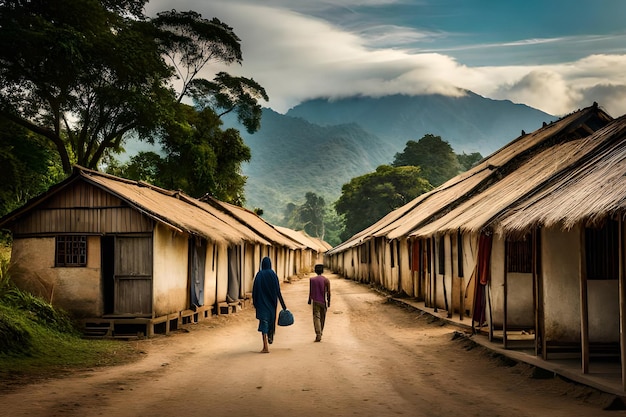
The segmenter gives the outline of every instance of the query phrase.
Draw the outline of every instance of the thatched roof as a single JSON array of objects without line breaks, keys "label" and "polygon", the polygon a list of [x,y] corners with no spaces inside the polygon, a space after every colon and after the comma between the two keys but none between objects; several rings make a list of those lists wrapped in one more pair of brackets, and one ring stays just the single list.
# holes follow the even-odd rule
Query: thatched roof
[{"label": "thatched roof", "polygon": [[[482,227],[504,208],[514,202],[525,192],[533,188],[524,182],[529,181],[536,185],[546,180],[555,172],[567,164],[559,156],[561,151],[568,154],[574,151],[576,145],[567,144],[585,137],[609,123],[613,119],[595,104],[566,116],[529,134],[524,133],[519,137],[483,160],[473,168],[453,178],[431,191],[418,197],[411,202],[389,214],[374,225],[357,234],[347,241],[333,249],[332,254],[358,245],[367,240],[377,237],[392,239],[403,237],[439,233],[443,230],[474,229]],[[550,166],[547,160],[542,166],[536,155],[543,157],[551,152],[558,151],[550,161],[558,166]],[[503,194],[490,190],[504,180],[499,189]]]},{"label": "thatched roof", "polygon": [[278,231],[276,226],[271,225],[255,213],[242,207],[220,201],[210,196],[206,196],[201,199],[203,205],[208,205],[217,209],[233,217],[261,236],[277,245],[287,247],[291,249],[301,248],[301,243],[296,240],[286,236]]},{"label": "thatched roof", "polygon": [[18,209],[0,219],[0,227],[5,227],[12,222],[18,221],[21,216],[77,181],[84,181],[97,187],[115,196],[150,218],[178,232],[202,237],[210,241],[235,243],[248,242],[270,245],[271,243],[232,217],[210,206],[177,191],[170,191],[142,182],[132,181],[84,168],[79,166],[75,166],[72,175],[64,181],[52,187],[45,193],[37,197]]},{"label": "thatched roof", "polygon": [[314,250],[319,253],[326,252],[331,246],[327,243],[320,239],[312,237],[302,230],[298,231],[286,227],[278,226],[274,226],[279,232],[300,243],[304,247]]},{"label": "thatched roof", "polygon": [[508,234],[519,234],[538,226],[557,226],[566,230],[572,228],[575,224],[596,225],[619,212],[622,216],[626,208],[626,116],[622,116],[603,129],[581,141],[579,149],[591,149],[586,155],[560,172],[552,179],[534,192],[510,207],[493,221],[493,227],[497,233]]}]

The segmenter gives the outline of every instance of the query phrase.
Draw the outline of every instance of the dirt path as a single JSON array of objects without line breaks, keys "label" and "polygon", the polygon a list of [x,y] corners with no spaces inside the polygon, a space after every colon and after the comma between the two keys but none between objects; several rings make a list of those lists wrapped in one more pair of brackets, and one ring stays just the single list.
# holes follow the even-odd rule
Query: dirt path
[{"label": "dirt path", "polygon": [[556,379],[532,379],[530,367],[520,364],[513,366],[463,338],[454,338],[456,329],[435,321],[428,315],[392,304],[365,286],[330,275],[333,291],[333,303],[329,311],[323,342],[316,343],[307,297],[308,280],[282,285],[285,301],[297,320],[292,327],[278,329],[270,354],[258,353],[262,345],[252,307],[234,315],[217,317],[188,327],[188,331],[136,342],[147,354],[140,362],[122,366],[81,372],[65,378],[23,387],[0,395],[0,415],[9,417],[138,416],[154,417],[181,416],[433,416],[575,416],[626,415],[625,411],[602,411],[609,397],[592,390]]}]

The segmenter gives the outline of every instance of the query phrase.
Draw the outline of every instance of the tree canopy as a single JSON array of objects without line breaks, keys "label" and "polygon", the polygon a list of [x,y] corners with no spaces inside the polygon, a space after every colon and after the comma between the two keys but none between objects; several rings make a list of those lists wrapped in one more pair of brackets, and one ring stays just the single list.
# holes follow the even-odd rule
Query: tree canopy
[{"label": "tree canopy", "polygon": [[14,124],[0,119],[0,176],[4,185],[0,188],[0,217],[25,203],[30,199],[43,192],[50,186],[62,179],[63,173],[57,156],[49,146],[36,135]]},{"label": "tree canopy", "polygon": [[[103,158],[123,150],[123,144],[130,136],[153,142],[163,140],[167,148],[174,140],[171,127],[177,123],[187,126],[200,124],[181,104],[184,97],[189,97],[198,105],[199,115],[212,119],[207,108],[219,115],[234,110],[248,131],[258,130],[261,111],[257,100],[268,99],[264,89],[251,79],[230,76],[222,71],[211,81],[199,78],[200,72],[210,62],[230,64],[242,62],[240,40],[229,26],[216,18],[208,20],[194,12],[162,11],[153,20],[143,15],[144,0],[65,0],[31,1],[5,0],[0,3],[0,26],[4,35],[0,38],[0,119],[8,120],[46,139],[58,154],[64,171],[69,174],[73,162],[95,170]],[[233,138],[233,132],[222,132],[228,137]],[[181,120],[181,114],[193,120]]]},{"label": "tree canopy", "polygon": [[301,205],[297,205],[292,203],[287,205],[285,212],[284,222],[286,226],[295,230],[303,230],[311,236],[325,239],[325,219],[327,210],[325,201],[323,197],[319,196],[313,192],[307,192],[305,195],[305,202]]},{"label": "tree canopy", "polygon": [[412,200],[423,193],[429,191],[432,187],[427,180],[423,178],[421,168],[414,166],[406,166],[394,167],[387,165],[381,165],[373,172],[354,178],[342,187],[342,194],[335,204],[335,209],[337,213],[345,217],[345,230],[340,236],[345,240],[376,222],[388,213]]},{"label": "tree canopy", "polygon": [[166,155],[162,156],[154,152],[141,152],[132,158],[129,163],[119,166],[114,163],[107,169],[109,173],[131,179],[147,181],[166,189],[179,189],[198,199],[208,193],[217,199],[239,205],[243,205],[245,201],[244,188],[246,178],[241,173],[241,163],[249,160],[251,156],[249,147],[245,144],[238,131],[234,129],[221,130],[222,121],[210,108],[198,111],[191,107],[181,104],[180,115],[177,122],[164,126],[161,141]]},{"label": "tree canopy", "polygon": [[405,148],[402,153],[397,153],[392,164],[394,167],[407,166],[419,166],[422,171],[422,176],[428,180],[432,186],[438,186],[461,171],[461,167],[458,159],[452,148],[448,142],[444,141],[441,137],[430,134],[426,134],[417,142],[412,140],[408,141]]}]

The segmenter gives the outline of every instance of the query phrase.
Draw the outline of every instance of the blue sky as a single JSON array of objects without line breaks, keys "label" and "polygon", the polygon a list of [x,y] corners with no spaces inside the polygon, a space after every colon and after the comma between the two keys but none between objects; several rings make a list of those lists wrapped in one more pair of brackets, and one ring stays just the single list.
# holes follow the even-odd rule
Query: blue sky
[{"label": "blue sky", "polygon": [[498,0],[264,0],[151,0],[147,8],[148,14],[170,9],[195,10],[207,18],[217,17],[231,26],[242,41],[243,65],[224,68],[212,66],[209,71],[227,70],[231,74],[255,78],[267,91],[271,101],[263,104],[282,113],[304,100],[319,97],[341,97],[358,94],[372,96],[401,93],[410,94],[435,93],[459,96],[466,89],[492,99],[506,99],[531,106],[555,115],[563,115],[596,101],[616,118],[626,112],[626,0]]}]

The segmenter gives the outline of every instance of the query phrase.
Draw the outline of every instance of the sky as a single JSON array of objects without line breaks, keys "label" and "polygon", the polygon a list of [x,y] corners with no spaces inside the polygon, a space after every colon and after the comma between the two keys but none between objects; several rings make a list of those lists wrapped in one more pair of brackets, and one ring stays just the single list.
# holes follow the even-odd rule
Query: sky
[{"label": "sky", "polygon": [[208,19],[216,17],[230,26],[241,40],[243,61],[226,68],[212,65],[204,76],[212,79],[211,73],[224,70],[233,75],[252,78],[265,88],[270,100],[261,104],[283,114],[304,100],[322,97],[337,98],[358,95],[374,97],[393,94],[413,95],[434,93],[457,96],[468,90],[491,99],[504,99],[534,107],[555,116],[561,116],[596,102],[615,118],[626,113],[626,0],[288,0],[150,0],[145,11],[150,17],[163,10],[196,11]]}]

